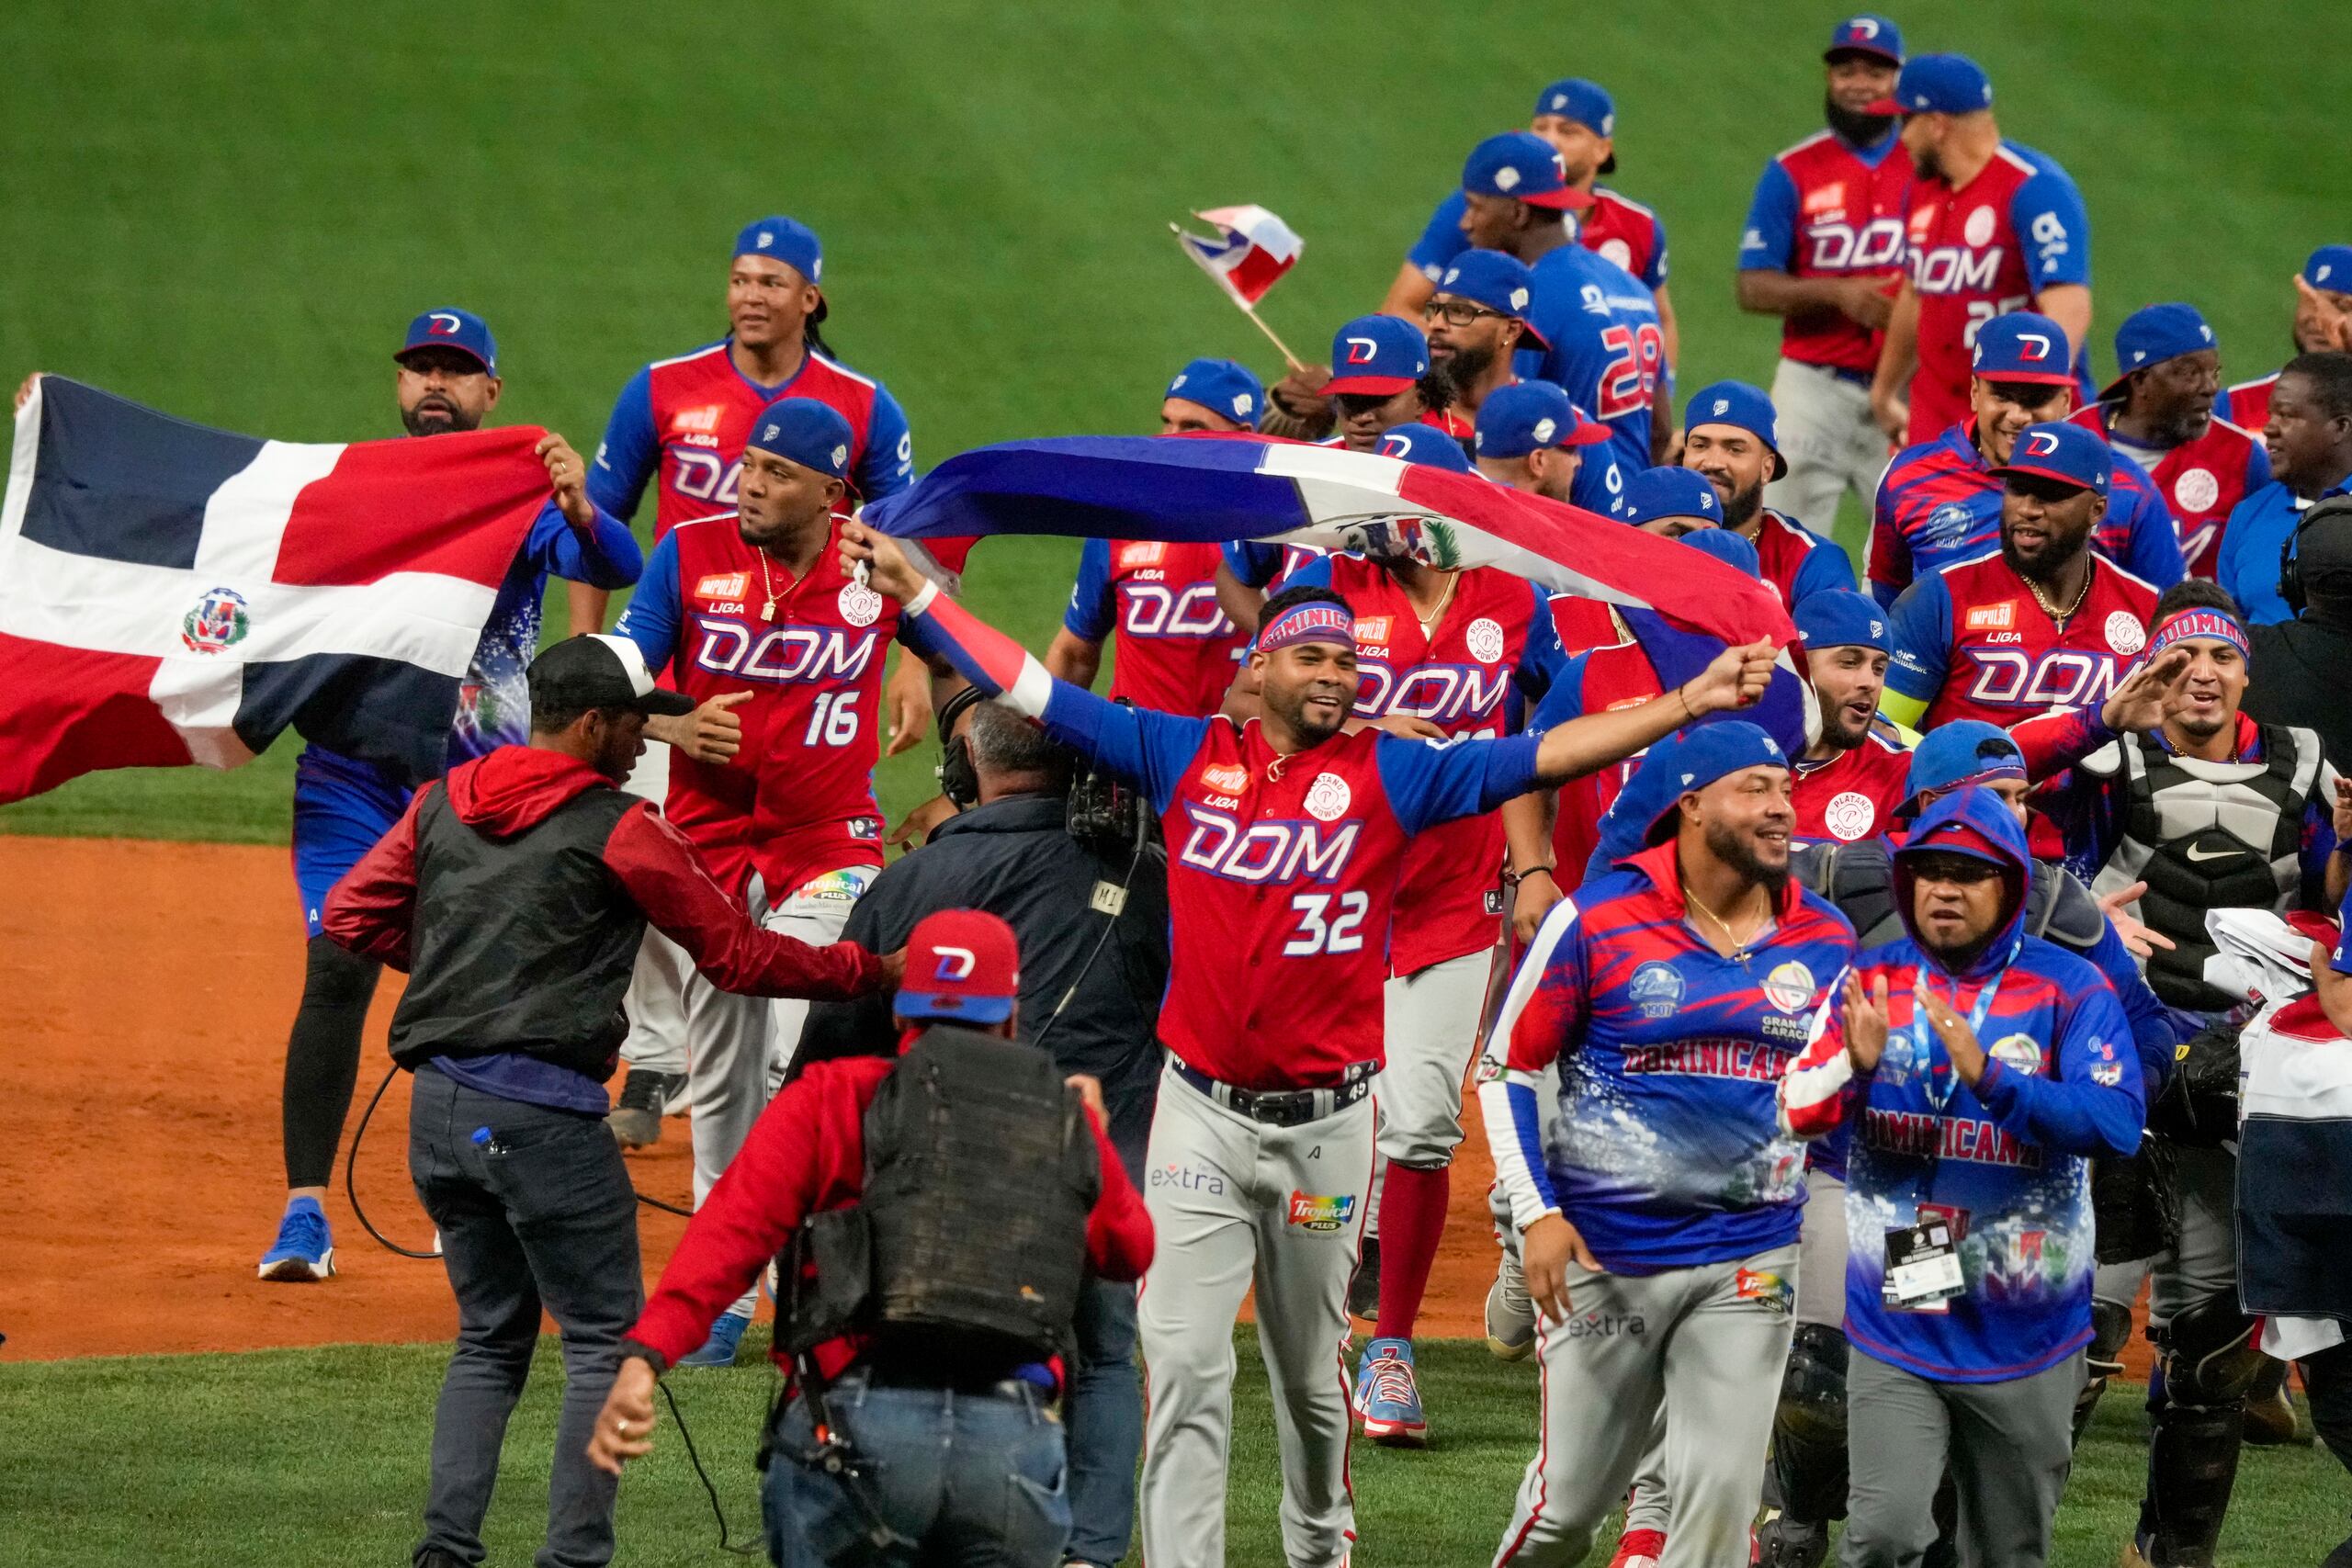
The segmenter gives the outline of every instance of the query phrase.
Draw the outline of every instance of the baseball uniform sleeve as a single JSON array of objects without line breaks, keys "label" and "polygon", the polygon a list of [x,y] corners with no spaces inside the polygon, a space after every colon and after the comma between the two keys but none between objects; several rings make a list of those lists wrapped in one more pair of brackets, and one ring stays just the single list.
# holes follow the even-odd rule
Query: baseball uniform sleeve
[{"label": "baseball uniform sleeve", "polygon": [[1514,685],[1530,703],[1539,703],[1558,681],[1570,659],[1559,637],[1558,627],[1550,612],[1550,596],[1541,585],[1528,584],[1533,602],[1521,659],[1514,674]]},{"label": "baseball uniform sleeve", "polygon": [[2020,243],[2028,275],[2036,290],[2057,285],[2088,285],[2092,276],[2088,216],[2078,188],[2066,174],[2053,166],[2046,166],[2020,185],[2011,202],[2010,218]]},{"label": "baseball uniform sleeve", "polygon": [[1333,588],[1333,558],[1326,555],[1313,558],[1302,563],[1283,581],[1283,590],[1295,587],[1308,586],[1329,590]]},{"label": "baseball uniform sleeve", "polygon": [[1374,756],[1390,807],[1408,834],[1416,834],[1436,824],[1485,812],[1535,787],[1540,735],[1523,734],[1493,740],[1467,739],[1447,741],[1409,739],[1383,733],[1376,738]]},{"label": "baseball uniform sleeve", "polygon": [[1913,565],[1907,543],[1897,518],[1897,498],[1893,481],[1900,458],[1883,474],[1874,498],[1872,525],[1865,548],[1865,570],[1870,591],[1883,607],[1893,608],[1899,595],[1913,581]]},{"label": "baseball uniform sleeve", "polygon": [[[2115,991],[2132,1034],[2141,1070],[2144,1093],[2152,1099],[2169,1077],[2177,1037],[2172,1012],[2154,993],[2112,921],[2103,923],[2098,940],[2081,955],[2103,975]],[[2081,896],[2090,897],[2086,888]]]},{"label": "baseball uniform sleeve", "polygon": [[586,484],[591,499],[600,507],[621,519],[633,519],[646,486],[659,467],[660,448],[651,409],[650,369],[641,368],[623,388],[587,475]]},{"label": "baseball uniform sleeve", "polygon": [[396,823],[330,891],[322,916],[322,933],[354,953],[406,973],[410,964],[416,887],[414,857],[416,820],[434,784],[417,790]]},{"label": "baseball uniform sleeve", "polygon": [[657,544],[614,631],[636,643],[650,671],[659,674],[673,660],[679,646],[683,619],[677,535],[673,529]]},{"label": "baseball uniform sleeve", "polygon": [[2323,760],[2312,794],[2306,801],[2299,848],[2301,872],[2302,881],[2301,908],[2324,913],[2328,907],[2324,890],[2328,863],[2339,845],[2333,818],[2338,774],[2332,763]]},{"label": "baseball uniform sleeve", "polygon": [[1468,247],[1460,225],[1467,205],[1462,192],[1455,188],[1438,203],[1419,239],[1408,253],[1408,260],[1433,283],[1441,277],[1445,266]]},{"label": "baseball uniform sleeve", "polygon": [[2179,582],[2188,573],[2179,547],[2178,525],[2165,505],[2154,479],[2132,459],[2119,456],[2118,464],[2132,464],[2132,475],[2140,481],[2133,492],[2124,559],[2120,564],[2160,591]]},{"label": "baseball uniform sleeve", "polygon": [[1843,548],[1823,542],[1810,548],[1800,563],[1792,585],[1793,600],[1799,602],[1814,593],[1826,591],[1856,592],[1856,583],[1850,561]]},{"label": "baseball uniform sleeve", "polygon": [[1221,547],[1224,563],[1238,582],[1248,587],[1265,589],[1279,576],[1283,557],[1283,547],[1270,543],[1245,540],[1228,542]]},{"label": "baseball uniform sleeve", "polygon": [[1650,218],[1651,231],[1651,248],[1638,276],[1654,293],[1666,285],[1669,269],[1667,232],[1662,221],[1653,213]]},{"label": "baseball uniform sleeve", "polygon": [[1737,265],[1739,270],[1792,271],[1798,203],[1794,182],[1778,159],[1768,163],[1757,183],[1740,240]]},{"label": "baseball uniform sleeve", "polygon": [[1121,1282],[1136,1280],[1148,1269],[1155,1250],[1155,1232],[1146,1207],[1131,1181],[1100,1117],[1089,1106],[1085,1114],[1096,1142],[1102,1185],[1086,1225],[1089,1269],[1102,1279]]},{"label": "baseball uniform sleeve", "polygon": [[2026,718],[2010,727],[2009,733],[2024,756],[2029,777],[2037,784],[2068,769],[2117,738],[2106,727],[2097,707],[2054,709]]},{"label": "baseball uniform sleeve", "polygon": [[[1781,1127],[1792,1135],[1811,1141],[1833,1134],[1846,1117],[1849,1099],[1858,1081],[1848,1050],[1844,1026],[1844,992],[1848,970],[1841,970],[1827,985],[1811,1022],[1806,1043],[1781,1077],[1777,1097]],[[1871,976],[1863,976],[1866,987]]]},{"label": "baseball uniform sleeve", "polygon": [[1952,637],[1951,604],[1948,589],[1939,574],[1916,582],[1895,602],[1892,613],[1894,652],[1881,710],[1896,722],[1915,728],[1940,691],[1947,674]]},{"label": "baseball uniform sleeve", "polygon": [[866,446],[860,461],[857,481],[861,499],[871,502],[908,489],[912,483],[914,470],[910,423],[901,407],[888,390],[877,383],[869,418]]},{"label": "baseball uniform sleeve", "polygon": [[526,540],[525,552],[537,568],[558,577],[607,590],[628,588],[639,580],[645,558],[630,529],[592,499],[595,520],[586,534],[574,527],[552,498],[536,517]]},{"label": "baseball uniform sleeve", "polygon": [[2128,1024],[2110,986],[2070,959],[2067,964],[2089,984],[2064,984],[2057,1012],[2056,1070],[2050,1074],[2018,1072],[1990,1056],[1973,1092],[2003,1131],[2055,1152],[2120,1158],[2137,1152],[2145,1122],[2144,1091]]},{"label": "baseball uniform sleeve", "polygon": [[1588,980],[1578,895],[1570,895],[1549,910],[1513,976],[1481,1056],[1476,1077],[1498,1180],[1508,1198],[1514,1224],[1521,1230],[1544,1215],[1560,1210],[1549,1176],[1542,1141],[1541,1088],[1545,1068],[1582,1040]]},{"label": "baseball uniform sleeve", "polygon": [[1063,621],[1066,630],[1088,642],[1099,644],[1108,637],[1116,624],[1116,596],[1110,577],[1110,540],[1090,537],[1082,545],[1076,581]]},{"label": "baseball uniform sleeve", "polygon": [[2337,913],[2339,938],[2330,955],[2330,967],[2338,973],[2352,974],[2352,893],[2348,893]]}]

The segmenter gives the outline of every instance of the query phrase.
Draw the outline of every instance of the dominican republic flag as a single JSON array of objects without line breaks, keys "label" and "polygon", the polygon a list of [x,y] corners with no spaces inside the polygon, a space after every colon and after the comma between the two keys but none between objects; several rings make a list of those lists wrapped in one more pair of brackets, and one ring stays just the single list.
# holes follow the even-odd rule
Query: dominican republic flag
[{"label": "dominican republic flag", "polygon": [[43,376],[17,416],[0,534],[0,803],[24,798],[97,768],[244,763],[288,727],[337,752],[395,764],[420,780],[440,773],[464,675],[507,570],[548,492],[535,427],[341,445],[281,444],[197,426],[58,376]]},{"label": "dominican republic flag", "polygon": [[1211,209],[1193,214],[1217,230],[1216,237],[1204,238],[1170,225],[1185,253],[1245,309],[1251,309],[1298,260],[1304,241],[1278,217],[1261,207],[1250,205]]}]

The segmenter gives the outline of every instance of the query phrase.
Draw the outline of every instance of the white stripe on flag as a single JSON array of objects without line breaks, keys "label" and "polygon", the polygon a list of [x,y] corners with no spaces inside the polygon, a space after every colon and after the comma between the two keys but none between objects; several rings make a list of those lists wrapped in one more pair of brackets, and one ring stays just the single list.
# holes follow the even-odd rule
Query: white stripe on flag
[{"label": "white stripe on flag", "polygon": [[13,575],[9,570],[10,547],[20,536],[29,500],[38,452],[43,400],[40,378],[35,379],[32,392],[24,405],[16,412],[12,440],[11,463],[4,502],[0,502],[0,604],[5,604],[5,589]]},{"label": "white stripe on flag", "polygon": [[1259,465],[1260,473],[1295,480],[1308,516],[1325,526],[1348,518],[1387,515],[1438,515],[1426,507],[1404,502],[1396,496],[1408,466],[1402,459],[1309,445],[1279,444],[1267,446]]}]

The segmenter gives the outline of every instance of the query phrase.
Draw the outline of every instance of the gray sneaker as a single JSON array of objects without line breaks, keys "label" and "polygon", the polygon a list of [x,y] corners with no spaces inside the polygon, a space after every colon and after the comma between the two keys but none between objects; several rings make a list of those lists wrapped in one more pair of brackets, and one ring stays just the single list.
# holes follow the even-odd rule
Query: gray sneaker
[{"label": "gray sneaker", "polygon": [[1532,1354],[1537,1345],[1535,1314],[1516,1250],[1505,1249],[1499,1255],[1497,1276],[1485,1299],[1485,1323],[1487,1347],[1495,1356],[1507,1361],[1521,1361]]},{"label": "gray sneaker", "polygon": [[684,1092],[685,1077],[631,1067],[617,1101],[606,1119],[608,1128],[623,1148],[637,1148],[657,1144],[661,1136],[661,1121],[667,1104]]}]

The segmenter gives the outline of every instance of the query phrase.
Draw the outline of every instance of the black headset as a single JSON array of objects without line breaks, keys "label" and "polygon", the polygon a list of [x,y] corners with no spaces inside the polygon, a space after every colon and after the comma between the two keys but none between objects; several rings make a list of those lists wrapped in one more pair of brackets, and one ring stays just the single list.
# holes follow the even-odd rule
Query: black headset
[{"label": "black headset", "polygon": [[2324,520],[2352,520],[2352,496],[2328,496],[2304,511],[2289,540],[2281,546],[2278,583],[2280,595],[2298,617],[2306,610],[2308,587],[2300,566],[2300,543],[2306,531]]},{"label": "black headset", "polygon": [[949,697],[938,711],[937,720],[942,740],[941,759],[934,769],[943,795],[961,809],[967,809],[978,804],[979,783],[967,736],[954,733],[956,721],[968,709],[988,699],[989,694],[976,684],[962,688]]}]

